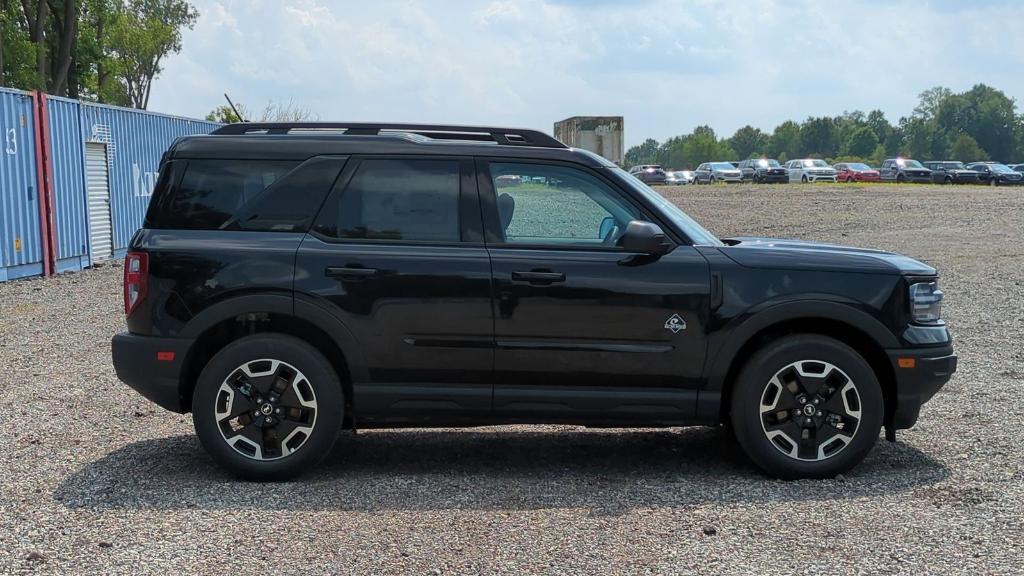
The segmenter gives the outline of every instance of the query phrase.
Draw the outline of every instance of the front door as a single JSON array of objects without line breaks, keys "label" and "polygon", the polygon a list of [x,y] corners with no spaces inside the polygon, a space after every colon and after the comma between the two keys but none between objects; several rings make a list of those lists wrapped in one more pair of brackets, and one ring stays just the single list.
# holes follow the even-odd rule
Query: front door
[{"label": "front door", "polygon": [[296,298],[307,298],[338,318],[355,338],[361,357],[350,359],[361,368],[352,372],[356,414],[362,421],[399,424],[428,419],[453,420],[481,418],[490,412],[493,361],[490,262],[483,244],[481,219],[472,160],[458,158],[354,157],[348,163],[298,252],[295,278]]},{"label": "front door", "polygon": [[478,162],[478,170],[494,287],[495,365],[494,416],[516,420],[626,422],[678,422],[692,416],[705,353],[705,325],[708,315],[709,273],[707,261],[691,246],[680,244],[661,258],[626,252],[616,243],[629,220],[652,220],[651,215],[599,171],[579,166],[511,160]]}]

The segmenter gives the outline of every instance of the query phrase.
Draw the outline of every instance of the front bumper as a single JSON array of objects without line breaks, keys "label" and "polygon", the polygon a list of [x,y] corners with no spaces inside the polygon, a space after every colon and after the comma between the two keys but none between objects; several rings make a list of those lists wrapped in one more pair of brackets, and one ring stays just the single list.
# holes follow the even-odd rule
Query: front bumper
[{"label": "front bumper", "polygon": [[151,401],[168,410],[180,413],[187,412],[191,400],[182,397],[181,390],[182,370],[193,340],[174,338],[164,338],[140,335],[124,332],[114,336],[111,343],[114,368],[119,379]]},{"label": "front bumper", "polygon": [[837,182],[837,175],[819,175],[805,174],[805,176],[809,182],[827,181],[828,182]]},{"label": "front bumper", "polygon": [[951,345],[941,347],[886,350],[896,379],[895,399],[895,408],[890,411],[885,425],[892,430],[910,428],[916,423],[922,405],[933,397],[949,380],[957,368],[957,358]]},{"label": "front bumper", "polygon": [[761,173],[756,176],[755,179],[761,182],[766,183],[789,183],[789,177],[787,173],[775,174]]}]

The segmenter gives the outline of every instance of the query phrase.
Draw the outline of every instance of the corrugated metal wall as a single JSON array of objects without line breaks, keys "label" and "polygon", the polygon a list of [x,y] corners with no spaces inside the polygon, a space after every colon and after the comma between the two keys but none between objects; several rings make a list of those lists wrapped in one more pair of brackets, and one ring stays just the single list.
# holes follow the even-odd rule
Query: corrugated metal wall
[{"label": "corrugated metal wall", "polygon": [[88,243],[86,206],[84,188],[84,154],[83,143],[80,133],[80,105],[78,101],[49,96],[47,100],[53,176],[54,212],[57,230],[57,271],[80,269],[89,264],[87,247]]},{"label": "corrugated metal wall", "polygon": [[[212,132],[219,124],[143,111],[82,102],[58,97],[46,97],[47,138],[52,174],[52,207],[56,237],[56,271],[78,270],[91,264],[85,166],[85,143],[105,143],[108,164],[114,256],[120,257],[141,223],[153,189],[162,155],[175,139],[182,136]],[[36,126],[44,126],[34,114],[36,102],[30,92],[0,88],[0,281],[43,273],[44,246],[41,241],[39,184],[36,143]]]},{"label": "corrugated metal wall", "polygon": [[35,146],[33,100],[30,93],[0,87],[0,281],[42,273],[42,249],[40,234],[39,198]]}]

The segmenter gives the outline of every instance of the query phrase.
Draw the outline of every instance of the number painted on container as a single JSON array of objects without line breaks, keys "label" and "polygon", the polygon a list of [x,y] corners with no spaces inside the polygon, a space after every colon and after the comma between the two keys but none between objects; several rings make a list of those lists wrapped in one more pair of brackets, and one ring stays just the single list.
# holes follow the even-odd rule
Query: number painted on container
[{"label": "number painted on container", "polygon": [[12,128],[7,130],[6,135],[6,145],[5,150],[8,155],[17,155],[17,134],[16,129]]}]

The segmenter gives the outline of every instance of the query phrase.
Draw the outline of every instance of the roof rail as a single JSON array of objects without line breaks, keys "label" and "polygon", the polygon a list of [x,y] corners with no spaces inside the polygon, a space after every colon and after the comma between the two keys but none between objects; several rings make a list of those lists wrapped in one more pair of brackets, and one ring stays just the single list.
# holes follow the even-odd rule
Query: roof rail
[{"label": "roof rail", "polygon": [[310,131],[322,130],[329,131],[343,131],[348,135],[378,135],[382,132],[411,133],[436,139],[492,141],[500,145],[545,147],[550,148],[567,148],[567,146],[553,137],[537,130],[472,126],[384,123],[303,122],[243,122],[224,125],[211,133],[215,135],[242,135],[255,132],[270,134],[287,134],[293,130]]}]

